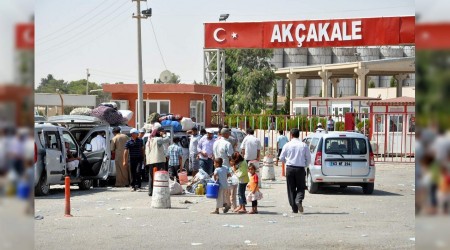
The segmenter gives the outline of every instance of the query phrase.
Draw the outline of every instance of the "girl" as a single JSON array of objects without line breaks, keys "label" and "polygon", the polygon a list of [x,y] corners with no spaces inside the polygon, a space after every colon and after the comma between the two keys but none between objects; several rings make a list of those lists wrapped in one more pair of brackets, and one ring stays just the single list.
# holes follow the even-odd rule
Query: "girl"
[{"label": "girl", "polygon": [[247,213],[245,206],[247,202],[246,203],[245,190],[247,185],[249,181],[247,163],[239,152],[235,152],[232,157],[232,159],[230,162],[233,171],[235,175],[239,178],[238,191],[239,203],[239,207],[234,210],[234,212],[243,213]]},{"label": "girl", "polygon": [[220,185],[217,199],[216,200],[216,209],[210,213],[213,214],[219,214],[219,208],[224,207],[223,212],[223,213],[227,213],[228,212],[230,208],[230,204],[224,204],[225,196],[226,192],[224,191],[228,188],[228,184],[227,179],[230,175],[227,167],[222,165],[223,163],[223,159],[221,158],[217,158],[214,160],[214,164],[215,170],[213,176],[215,181],[217,181]]},{"label": "girl", "polygon": [[250,176],[250,181],[248,184],[248,188],[251,192],[248,194],[247,199],[248,201],[252,201],[252,211],[249,211],[248,214],[256,214],[258,213],[257,206],[257,200],[261,199],[262,195],[259,190],[258,183],[259,179],[257,174],[256,173],[256,168],[254,164],[250,163],[248,168],[249,168],[248,172],[250,173],[251,177]]}]

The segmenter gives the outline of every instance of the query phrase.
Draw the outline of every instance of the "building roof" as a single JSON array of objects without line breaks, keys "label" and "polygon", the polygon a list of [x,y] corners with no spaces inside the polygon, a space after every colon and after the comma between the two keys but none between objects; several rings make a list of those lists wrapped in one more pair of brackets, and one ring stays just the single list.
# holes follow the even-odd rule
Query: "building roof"
[{"label": "building roof", "polygon": [[372,105],[380,105],[393,104],[398,105],[403,104],[410,105],[410,104],[414,105],[415,103],[415,98],[403,96],[403,97],[392,98],[390,99],[386,99],[378,101],[371,102]]},{"label": "building roof", "polygon": [[[170,93],[183,94],[187,93],[194,94],[201,94],[212,95],[221,94],[221,87],[208,85],[192,84],[180,84],[144,84],[143,89],[143,93]],[[118,93],[122,94],[124,93],[137,94],[138,89],[136,84],[103,84],[103,91],[111,93]]]}]

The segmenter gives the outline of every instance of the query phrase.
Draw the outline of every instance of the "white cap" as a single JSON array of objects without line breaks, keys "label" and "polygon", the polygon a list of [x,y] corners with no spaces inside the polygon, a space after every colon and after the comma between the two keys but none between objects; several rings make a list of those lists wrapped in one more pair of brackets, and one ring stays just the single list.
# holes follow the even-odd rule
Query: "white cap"
[{"label": "white cap", "polygon": [[139,130],[138,130],[134,128],[130,130],[130,134],[139,134]]},{"label": "white cap", "polygon": [[69,140],[65,138],[64,141],[66,143],[70,143],[70,140]]},{"label": "white cap", "polygon": [[320,122],[316,125],[318,126],[322,126],[322,124]]},{"label": "white cap", "polygon": [[214,133],[213,129],[207,129],[206,132],[209,133],[214,134]]}]

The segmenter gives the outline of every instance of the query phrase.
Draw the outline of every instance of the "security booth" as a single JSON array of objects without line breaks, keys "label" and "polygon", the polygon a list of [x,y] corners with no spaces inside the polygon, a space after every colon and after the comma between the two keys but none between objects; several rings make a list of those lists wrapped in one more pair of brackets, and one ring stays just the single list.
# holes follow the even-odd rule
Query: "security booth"
[{"label": "security booth", "polygon": [[414,156],[415,148],[415,98],[409,97],[400,97],[396,98],[388,99],[370,102],[370,125],[371,123],[370,137],[374,152],[380,155],[393,155],[401,157],[406,156]]}]

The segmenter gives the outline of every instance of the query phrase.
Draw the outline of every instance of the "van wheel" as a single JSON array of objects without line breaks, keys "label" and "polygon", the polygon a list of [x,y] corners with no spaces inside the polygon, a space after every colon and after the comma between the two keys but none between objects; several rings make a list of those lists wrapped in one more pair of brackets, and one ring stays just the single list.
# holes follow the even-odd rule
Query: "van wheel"
[{"label": "van wheel", "polygon": [[365,194],[372,194],[374,190],[374,183],[369,183],[365,184],[362,187],[364,195]]},{"label": "van wheel", "polygon": [[47,175],[46,170],[44,170],[36,187],[35,188],[35,192],[36,196],[45,196],[49,194],[50,190],[50,186],[47,182]]},{"label": "van wheel", "polygon": [[317,193],[317,192],[319,188],[319,184],[314,182],[313,183],[312,177],[309,171],[308,170],[307,183],[308,192],[312,194]]},{"label": "van wheel", "polygon": [[80,182],[79,185],[79,189],[82,190],[89,190],[93,183],[93,181],[91,180],[84,180]]}]

